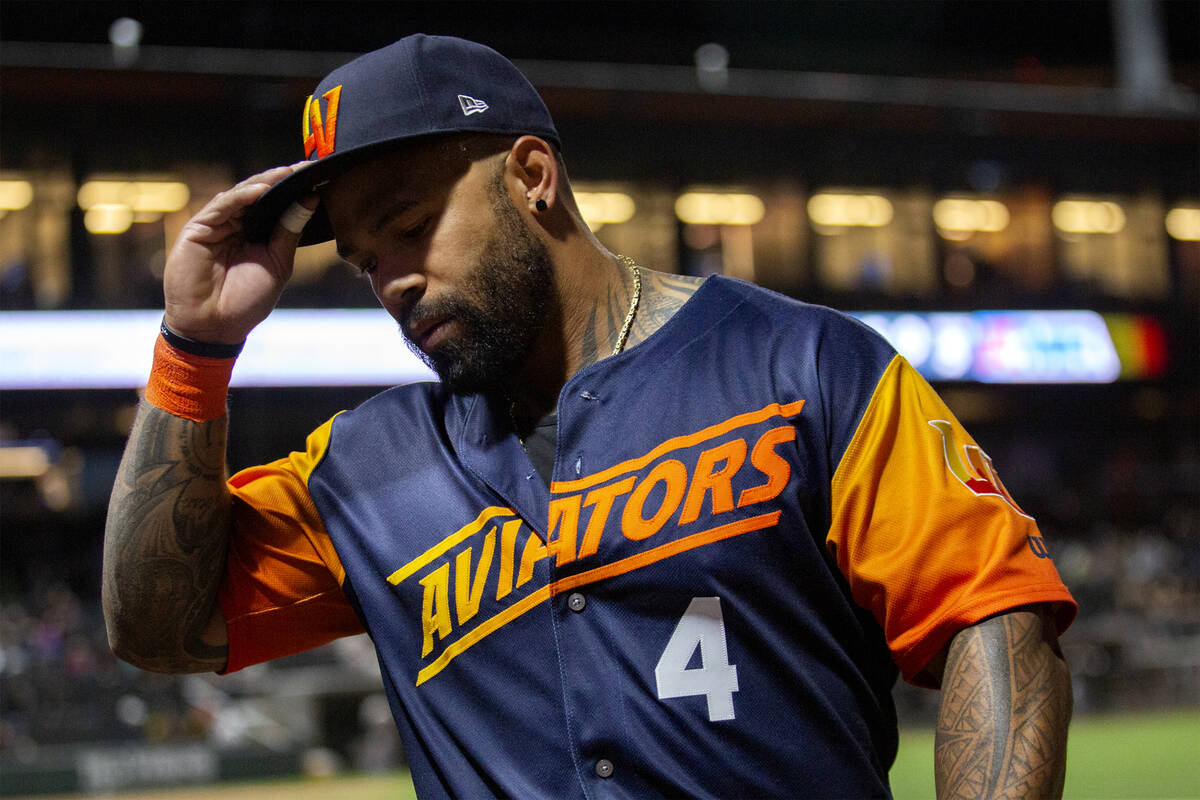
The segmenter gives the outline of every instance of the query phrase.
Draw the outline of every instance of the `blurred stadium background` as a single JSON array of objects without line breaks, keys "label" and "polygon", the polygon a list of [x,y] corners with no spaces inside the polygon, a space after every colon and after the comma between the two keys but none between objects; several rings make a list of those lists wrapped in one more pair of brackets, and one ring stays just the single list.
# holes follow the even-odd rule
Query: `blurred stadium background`
[{"label": "blurred stadium background", "polygon": [[[490,44],[517,61],[542,92],[559,125],[586,216],[606,245],[656,268],[702,275],[719,271],[862,315],[919,365],[996,462],[1015,496],[1041,523],[1048,546],[1082,611],[1063,643],[1076,678],[1072,774],[1091,776],[1071,797],[1200,796],[1200,276],[1200,3],[1139,0],[1062,2],[534,3],[3,2],[0,23],[0,795],[123,792],[139,787],[402,770],[403,761],[368,640],[354,639],[231,676],[156,677],[113,660],[98,606],[104,508],[155,336],[164,250],[190,212],[239,176],[299,158],[299,113],[308,90],[334,65],[414,31],[460,35]],[[233,470],[280,456],[329,415],[416,373],[403,348],[375,347],[392,336],[367,287],[322,246],[303,251],[277,321],[239,366],[228,460]],[[898,771],[919,755],[918,784],[897,776],[909,796],[929,796],[928,737],[938,695],[899,685],[896,694],[907,742]],[[342,784],[345,797],[394,796],[404,773],[381,784]],[[295,784],[257,784],[256,796],[303,797]],[[1104,779],[1107,764],[1134,787]]]}]

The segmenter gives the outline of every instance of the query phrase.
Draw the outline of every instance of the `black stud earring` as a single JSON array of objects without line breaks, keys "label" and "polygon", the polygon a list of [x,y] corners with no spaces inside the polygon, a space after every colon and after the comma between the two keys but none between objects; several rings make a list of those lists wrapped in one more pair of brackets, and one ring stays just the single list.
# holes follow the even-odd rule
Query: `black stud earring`
[{"label": "black stud earring", "polygon": [[535,207],[539,212],[543,212],[547,210],[547,202],[543,199],[539,198],[535,203]]}]

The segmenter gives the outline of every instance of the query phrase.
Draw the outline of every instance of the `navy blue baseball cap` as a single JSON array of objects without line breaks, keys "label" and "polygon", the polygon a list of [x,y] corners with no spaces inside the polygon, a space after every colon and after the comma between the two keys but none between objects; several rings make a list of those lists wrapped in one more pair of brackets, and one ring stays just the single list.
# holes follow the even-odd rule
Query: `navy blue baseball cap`
[{"label": "navy blue baseball cap", "polygon": [[[352,167],[402,142],[430,136],[467,132],[538,136],[562,147],[549,111],[533,86],[508,59],[487,46],[458,38],[415,34],[357,58],[331,72],[318,85],[305,104],[302,127],[306,165],[271,188],[248,210],[244,220],[245,235],[251,242],[268,240],[280,215],[295,201]],[[300,245],[318,244],[334,238],[328,219],[320,206],[301,234]]]}]

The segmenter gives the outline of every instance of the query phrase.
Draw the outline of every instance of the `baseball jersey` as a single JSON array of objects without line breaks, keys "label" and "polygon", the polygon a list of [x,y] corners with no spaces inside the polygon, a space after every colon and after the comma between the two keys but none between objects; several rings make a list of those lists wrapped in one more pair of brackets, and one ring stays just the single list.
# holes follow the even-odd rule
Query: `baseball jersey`
[{"label": "baseball jersey", "polygon": [[553,481],[542,481],[513,432],[503,402],[481,395],[455,396],[435,382],[393,387],[314,431],[304,452],[233,476],[235,526],[220,602],[229,630],[229,671],[364,630],[372,637],[418,793],[423,797],[640,798],[665,795],[703,797],[886,797],[897,735],[891,689],[898,671],[919,684],[922,669],[955,632],[992,614],[1029,603],[1054,603],[1063,629],[1075,611],[1033,520],[1008,495],[989,460],[922,378],[874,332],[842,314],[714,276],[660,329],[637,346],[578,371],[559,393]]}]

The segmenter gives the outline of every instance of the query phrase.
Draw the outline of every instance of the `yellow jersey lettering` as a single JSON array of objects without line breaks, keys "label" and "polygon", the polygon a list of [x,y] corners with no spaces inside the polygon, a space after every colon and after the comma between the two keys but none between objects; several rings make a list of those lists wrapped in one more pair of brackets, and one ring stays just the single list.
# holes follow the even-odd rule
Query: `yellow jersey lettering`
[{"label": "yellow jersey lettering", "polygon": [[496,528],[494,527],[485,536],[483,547],[473,578],[471,574],[471,559],[472,547],[469,546],[457,554],[455,562],[455,602],[458,624],[462,625],[478,613],[485,583],[488,577],[496,542]]},{"label": "yellow jersey lettering", "polygon": [[516,582],[516,587],[519,588],[529,581],[532,577],[534,566],[536,562],[545,558],[549,555],[548,550],[536,532],[531,531],[523,551]]},{"label": "yellow jersey lettering", "polygon": [[621,481],[590,491],[582,504],[595,507],[590,517],[578,555],[579,559],[595,554],[616,498],[632,491],[635,483],[635,477],[630,477]]},{"label": "yellow jersey lettering", "polygon": [[497,602],[510,594],[513,588],[513,576],[517,533],[522,523],[522,519],[515,519],[505,523],[501,531],[501,553],[496,598]]},{"label": "yellow jersey lettering", "polygon": [[[729,511],[734,508],[732,492],[732,478],[744,463],[748,446],[744,439],[738,438],[706,450],[700,454],[693,479],[679,521],[680,525],[690,524],[698,519],[706,493],[712,492],[712,511],[714,515]],[[720,461],[726,462],[722,468],[714,472],[713,468]]]},{"label": "yellow jersey lettering", "polygon": [[443,556],[452,549],[485,529],[489,521],[497,517],[509,517],[515,514],[512,508],[492,506],[483,509],[475,519],[436,544],[414,559],[403,566],[388,577],[388,582],[398,586],[405,580]]},{"label": "yellow jersey lettering", "polygon": [[737,505],[740,508],[748,505],[772,500],[780,494],[790,478],[790,464],[775,451],[776,446],[785,442],[794,441],[796,437],[795,428],[790,425],[783,425],[769,430],[758,439],[751,452],[751,463],[759,471],[767,476],[767,483],[746,489],[740,494]]},{"label": "yellow jersey lettering", "polygon": [[446,562],[419,581],[424,589],[422,601],[422,628],[423,632],[422,657],[426,656],[434,649],[433,634],[437,634],[439,639],[443,639],[451,633],[452,627],[449,609],[449,564]]},{"label": "yellow jersey lettering", "polygon": [[[556,565],[560,567],[574,560],[576,556],[576,543],[580,512],[581,495],[576,494],[554,498],[549,503],[548,538],[547,547],[549,552],[557,554]],[[554,537],[557,529],[558,536]]]},{"label": "yellow jersey lettering", "polygon": [[[400,587],[408,578],[418,578],[423,594],[421,600],[422,659],[427,660],[417,678],[417,686],[439,672],[452,659],[538,604],[560,592],[625,573],[725,539],[777,526],[782,510],[725,522],[733,509],[771,501],[783,492],[791,478],[790,462],[776,448],[797,439],[796,429],[785,421],[801,412],[803,400],[785,404],[773,404],[690,434],[668,440],[644,455],[574,481],[553,483],[544,539],[509,507],[488,506],[471,521],[434,544],[388,576],[389,583]],[[538,563],[552,557],[557,568],[596,554],[607,529],[619,526],[625,541],[644,542],[662,531],[673,519],[676,524],[652,545],[617,548],[590,568],[521,590],[532,582]],[[947,460],[949,468],[978,487],[1004,491],[986,455],[970,445]],[[313,129],[320,119],[320,105],[313,100],[306,123],[315,143],[330,131]],[[757,437],[752,446],[746,428],[774,419],[778,426],[752,431]],[[496,606],[482,601],[494,575]],[[589,510],[584,529],[580,527],[585,505]],[[931,423],[948,440],[949,433]]]},{"label": "yellow jersey lettering", "polygon": [[[625,507],[622,517],[622,531],[626,538],[637,541],[645,539],[657,533],[678,508],[686,489],[688,476],[685,466],[677,460],[669,459],[658,463],[645,478],[634,489]],[[659,482],[665,483],[666,490],[661,505],[648,520],[643,514],[643,507],[650,493]]]}]

